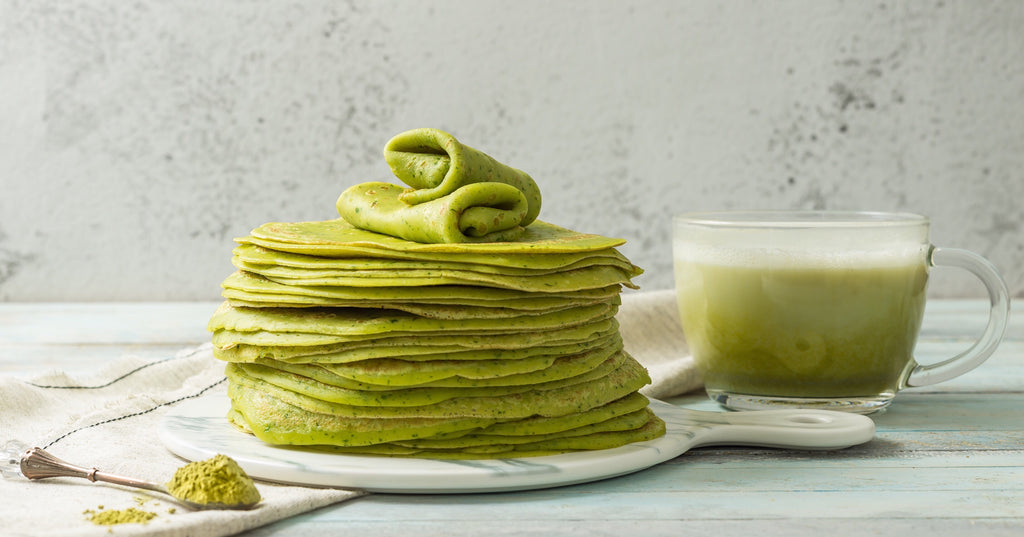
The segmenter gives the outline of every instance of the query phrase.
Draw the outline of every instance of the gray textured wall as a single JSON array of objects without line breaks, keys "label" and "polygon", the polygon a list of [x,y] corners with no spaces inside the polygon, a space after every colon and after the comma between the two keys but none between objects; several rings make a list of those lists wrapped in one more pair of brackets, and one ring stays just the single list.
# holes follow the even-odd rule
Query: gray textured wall
[{"label": "gray textured wall", "polygon": [[[1024,1],[868,2],[818,1],[400,1],[116,1],[0,0],[0,301],[215,299],[230,268],[231,239],[264,222],[333,218],[336,195],[355,182],[391,179],[380,150],[389,137],[408,128],[435,126],[535,176],[546,197],[541,219],[579,230],[626,238],[624,253],[648,270],[638,282],[648,290],[671,287],[670,215],[699,209],[796,208],[900,210],[930,214],[936,244],[974,249],[990,258],[1004,273],[1014,295],[1024,297]],[[977,296],[982,289],[970,279],[935,275],[933,296]]]}]

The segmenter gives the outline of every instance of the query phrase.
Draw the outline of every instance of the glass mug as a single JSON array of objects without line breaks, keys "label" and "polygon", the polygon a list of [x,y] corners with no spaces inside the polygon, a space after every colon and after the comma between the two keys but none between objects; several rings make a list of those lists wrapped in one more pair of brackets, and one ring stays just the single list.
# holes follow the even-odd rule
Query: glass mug
[{"label": "glass mug", "polygon": [[[886,408],[899,389],[942,382],[976,368],[993,353],[1004,333],[1009,310],[1009,293],[1004,281],[989,261],[967,250],[937,248],[929,243],[929,220],[924,216],[896,213],[809,211],[805,212],[730,212],[685,214],[674,217],[673,244],[676,288],[682,327],[709,396],[726,407],[739,410],[784,407],[818,408],[868,413]],[[923,315],[929,268],[944,265],[965,268],[981,279],[990,294],[991,308],[986,331],[970,349],[941,363],[920,366],[912,357]]]}]

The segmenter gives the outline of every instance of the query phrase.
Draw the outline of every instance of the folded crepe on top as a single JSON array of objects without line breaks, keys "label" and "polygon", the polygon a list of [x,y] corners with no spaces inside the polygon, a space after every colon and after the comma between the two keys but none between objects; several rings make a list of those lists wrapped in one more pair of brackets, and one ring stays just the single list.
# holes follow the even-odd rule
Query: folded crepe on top
[{"label": "folded crepe on top", "polygon": [[517,239],[539,214],[541,203],[540,191],[533,179],[523,171],[502,164],[486,154],[461,143],[448,133],[434,129],[414,129],[397,135],[388,142],[384,151],[385,158],[395,176],[411,187],[406,189],[386,183],[372,182],[355,185],[341,194],[336,204],[340,215],[356,227],[417,242],[436,243],[511,241]]},{"label": "folded crepe on top", "polygon": [[507,166],[435,129],[419,129],[398,135],[388,143],[384,154],[394,174],[411,188],[379,182],[360,184],[346,190],[336,202],[341,219],[319,222],[267,223],[238,240],[232,261],[238,270],[222,282],[225,302],[209,320],[215,357],[228,363],[230,422],[268,443],[355,454],[463,459],[520,457],[615,447],[664,435],[664,425],[637,391],[651,379],[623,346],[615,318],[621,289],[643,272],[615,249],[624,241],[572,231],[537,220],[541,193],[528,174]]},{"label": "folded crepe on top", "polygon": [[401,188],[381,181],[356,185],[344,191],[337,201],[337,210],[347,221],[358,227],[391,235],[412,241],[432,243],[475,242],[491,242],[515,240],[525,231],[521,224],[528,210],[527,200],[518,189],[504,183],[474,183],[459,188],[449,195],[410,206],[400,199]]},{"label": "folded crepe on top", "polygon": [[473,183],[501,183],[514,187],[522,193],[529,207],[521,223],[525,227],[532,223],[539,214],[541,206],[541,193],[535,181],[524,172],[501,163],[484,153],[461,143],[450,134],[436,129],[424,128],[410,130],[396,135],[385,145],[384,156],[394,175],[412,188],[401,195],[401,200],[411,206],[448,196],[460,188]]}]

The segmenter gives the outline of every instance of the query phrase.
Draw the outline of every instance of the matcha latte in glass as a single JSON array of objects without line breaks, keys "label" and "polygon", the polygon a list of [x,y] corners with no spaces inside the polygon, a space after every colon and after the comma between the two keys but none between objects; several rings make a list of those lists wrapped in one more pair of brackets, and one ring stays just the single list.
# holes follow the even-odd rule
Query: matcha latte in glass
[{"label": "matcha latte in glass", "polygon": [[[799,212],[732,212],[683,214],[673,219],[675,280],[683,330],[710,397],[729,408],[740,410],[782,407],[818,408],[868,413],[887,407],[899,389],[942,382],[975,368],[992,354],[1003,334],[1009,309],[1008,288],[993,266],[983,258],[966,250],[935,248],[929,241],[929,219],[911,214],[821,211]],[[937,364],[919,365],[912,356],[924,313],[929,269],[942,265],[963,267],[981,278],[991,297],[989,325],[979,340],[965,352]]]}]

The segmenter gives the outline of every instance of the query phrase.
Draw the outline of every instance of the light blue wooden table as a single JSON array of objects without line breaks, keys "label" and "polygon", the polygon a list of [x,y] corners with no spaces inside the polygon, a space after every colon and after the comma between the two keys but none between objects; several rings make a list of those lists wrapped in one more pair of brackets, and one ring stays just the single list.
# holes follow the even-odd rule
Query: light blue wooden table
[{"label": "light blue wooden table", "polygon": [[[589,484],[536,491],[469,495],[370,495],[258,529],[246,535],[447,536],[474,535],[751,535],[756,536],[791,535],[1024,535],[1024,322],[1012,316],[1006,339],[997,352],[983,367],[945,384],[902,392],[888,412],[874,416],[878,431],[873,441],[841,452],[790,451],[752,448],[699,448],[669,462],[632,475]],[[0,343],[0,372],[25,374],[55,368],[81,370],[126,353],[157,359],[209,339],[204,327],[215,303],[134,304],[0,304],[0,326],[17,326],[19,343]],[[961,351],[983,327],[988,304],[975,301],[932,301],[917,350],[920,361],[933,361]],[[707,410],[718,410],[701,393],[674,398],[674,403]]]}]

